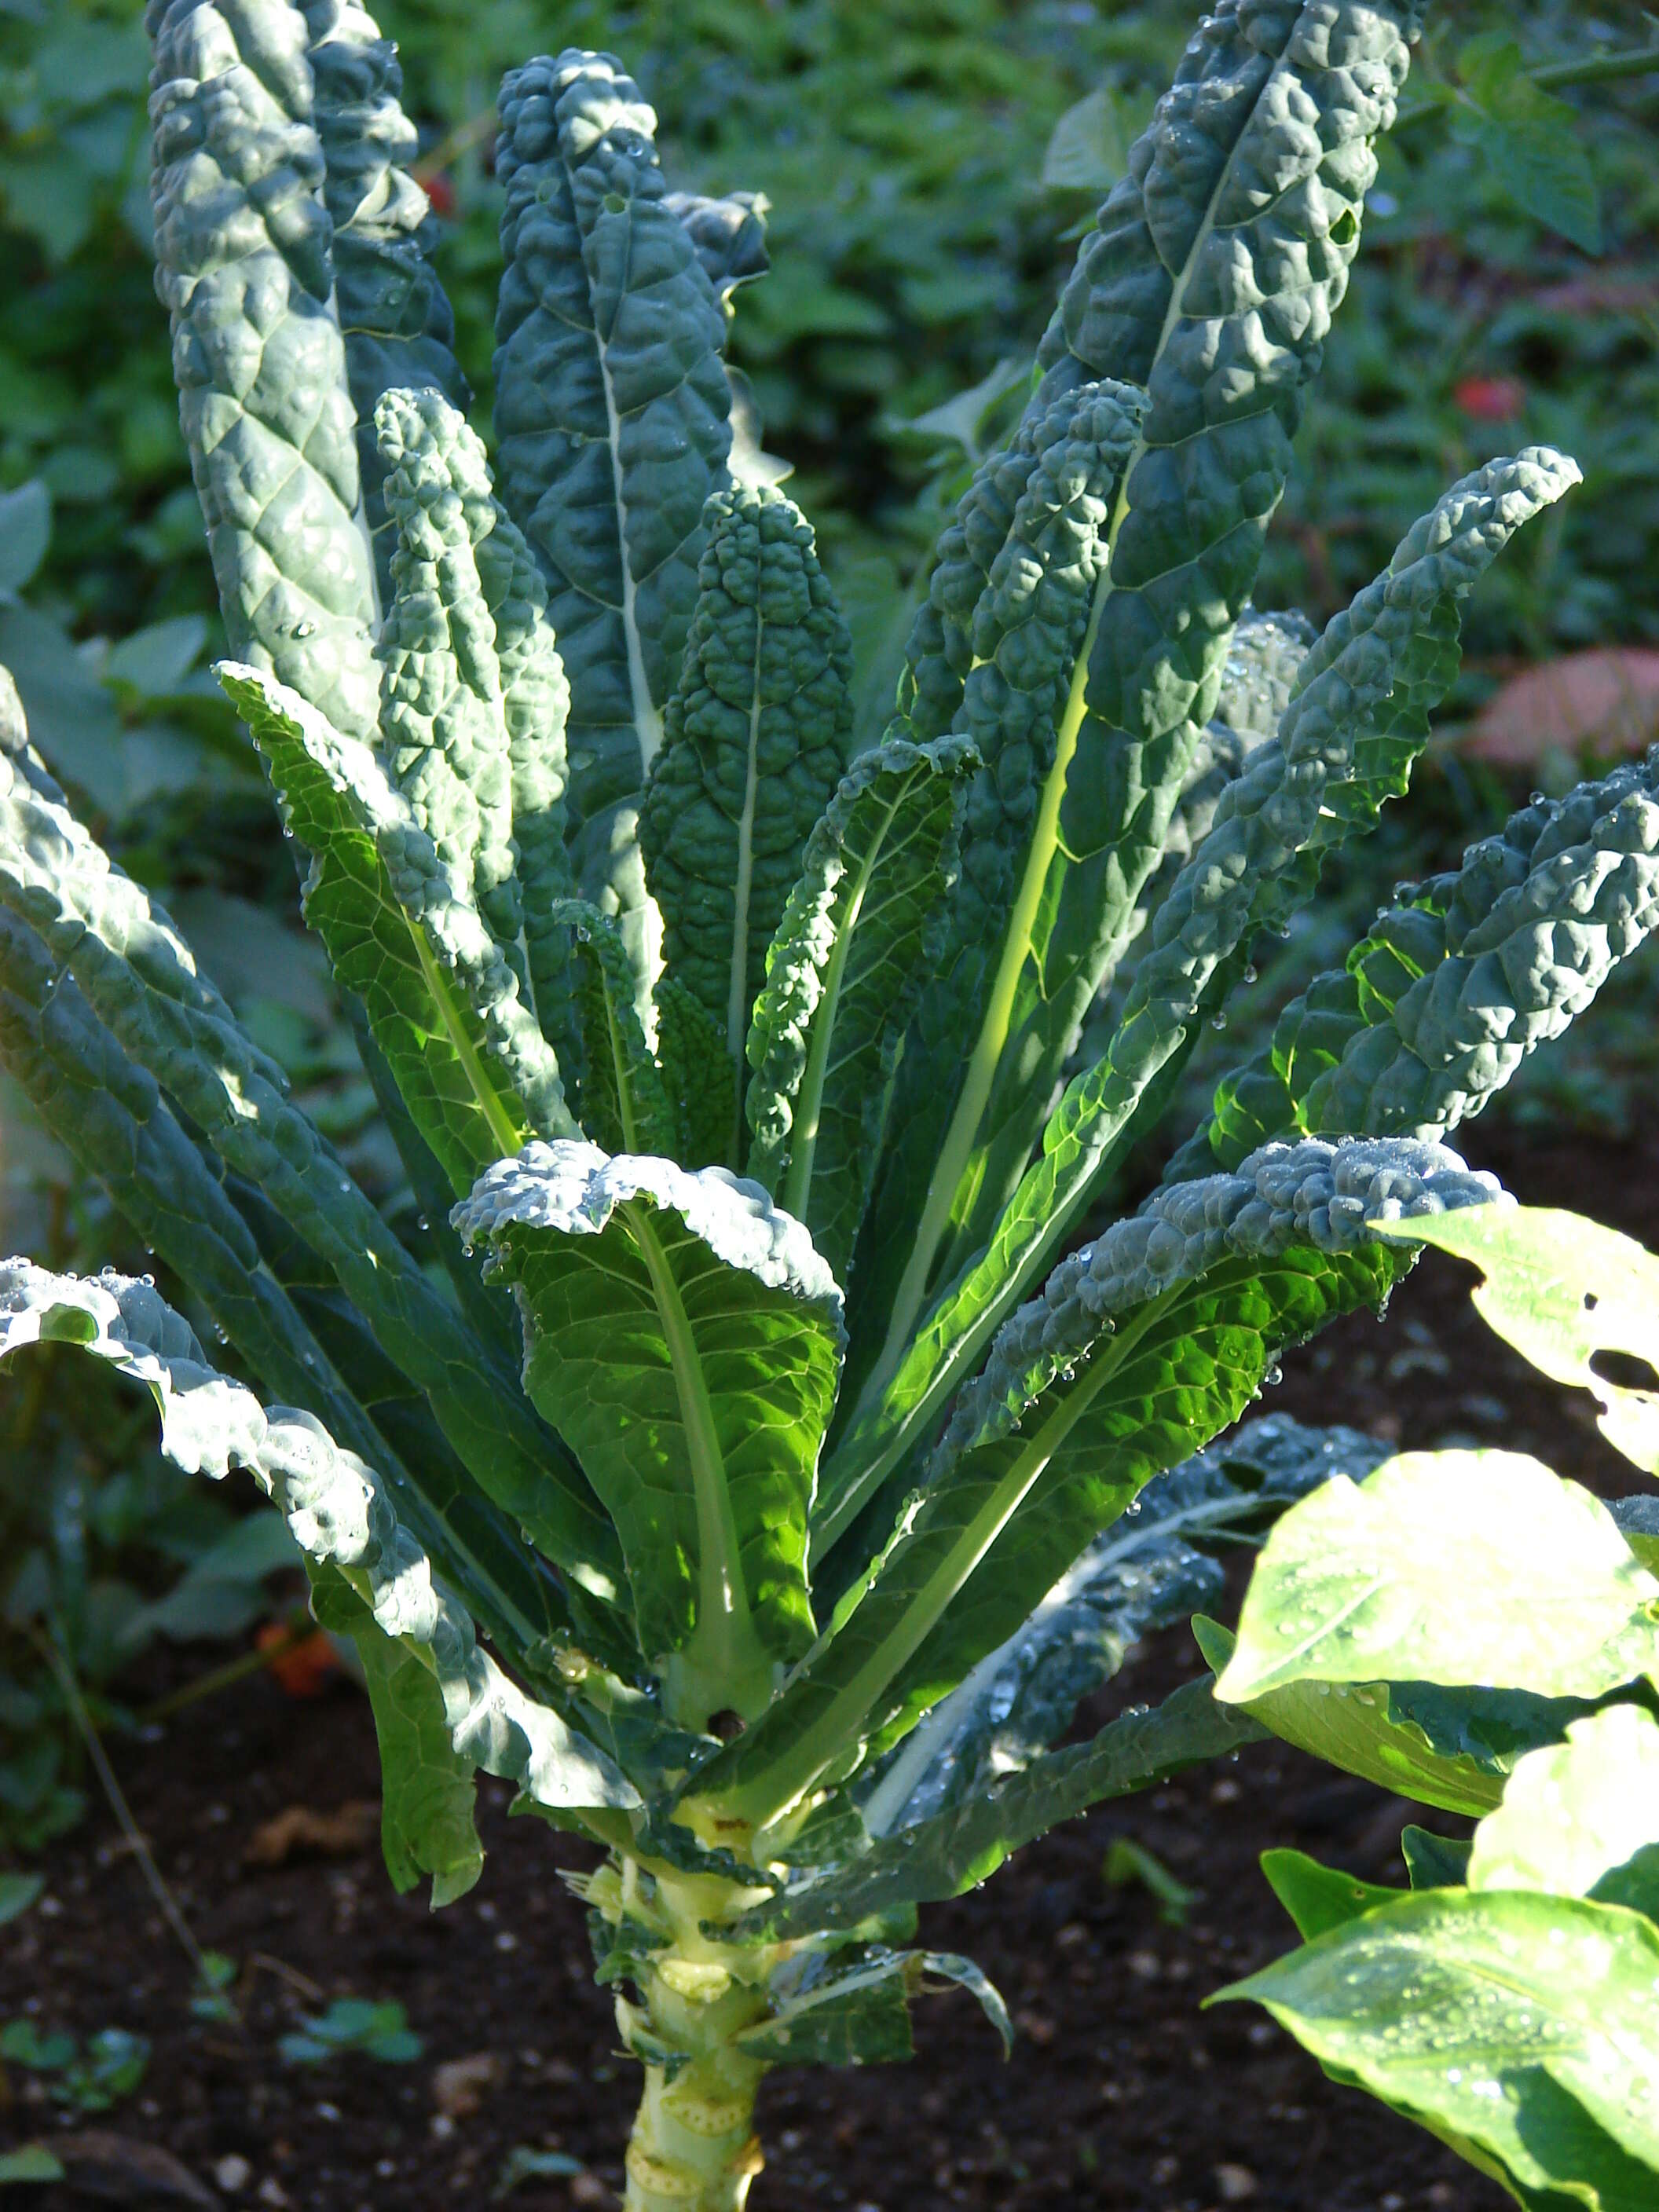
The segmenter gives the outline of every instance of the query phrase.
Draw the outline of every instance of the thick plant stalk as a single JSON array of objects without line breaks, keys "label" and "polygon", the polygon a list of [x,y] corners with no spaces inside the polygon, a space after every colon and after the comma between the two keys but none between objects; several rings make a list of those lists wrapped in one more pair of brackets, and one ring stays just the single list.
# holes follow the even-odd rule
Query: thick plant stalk
[{"label": "thick plant stalk", "polygon": [[771,2010],[767,1977],[782,1947],[726,1944],[708,1932],[732,1921],[758,1893],[718,1876],[673,1873],[660,1866],[653,1876],[626,1858],[594,1876],[586,1890],[587,1900],[621,1944],[644,1936],[658,1947],[629,1961],[628,1978],[641,2002],[618,1996],[616,2017],[623,2042],[644,2063],[645,2081],[627,2152],[624,2212],[741,2212],[763,2160],[752,2124],[755,2094],[768,2061],[741,2048],[744,2033],[766,2022]]},{"label": "thick plant stalk", "polygon": [[736,2047],[732,2033],[764,2015],[764,1995],[738,1982],[706,1995],[726,1979],[722,1970],[672,1955],[647,1971],[646,2026],[688,2059],[672,2076],[667,2064],[646,2063],[645,2083],[626,2154],[624,2212],[743,2212],[751,2181],[764,2162],[752,2124],[755,2094],[766,2067]]}]

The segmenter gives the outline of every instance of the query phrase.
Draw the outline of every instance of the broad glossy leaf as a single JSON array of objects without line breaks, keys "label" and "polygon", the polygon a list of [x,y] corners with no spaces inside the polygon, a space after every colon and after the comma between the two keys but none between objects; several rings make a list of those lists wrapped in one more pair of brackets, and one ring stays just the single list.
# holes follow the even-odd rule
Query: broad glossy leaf
[{"label": "broad glossy leaf", "polygon": [[799,873],[767,955],[765,987],[756,1001],[745,1051],[752,1073],[744,1107],[752,1135],[747,1167],[787,1210],[805,1222],[838,1278],[845,1279],[874,1172],[893,1073],[934,940],[940,902],[957,867],[959,785],[975,757],[965,741],[946,738],[921,747],[894,738],[860,758],[841,783],[805,847]]},{"label": "broad glossy leaf", "polygon": [[763,1820],[792,1802],[829,1763],[894,1741],[1017,1626],[1093,1536],[1120,1516],[1148,1480],[1237,1418],[1279,1347],[1310,1334],[1337,1314],[1382,1295],[1395,1265],[1364,1224],[1373,1192],[1393,1217],[1486,1199],[1492,1187],[1437,1147],[1304,1147],[1264,1152],[1240,1173],[1158,1192],[1146,1210],[1054,1271],[1043,1293],[1005,1326],[982,1376],[964,1393],[892,1541],[769,1711],[699,1776],[699,1791],[741,1817]]},{"label": "broad glossy leaf", "polygon": [[1466,1882],[1472,1891],[1525,1889],[1625,1905],[1659,1917],[1659,1723],[1640,1705],[1620,1703],[1571,1723],[1563,1743],[1534,1751],[1518,1763],[1505,1789],[1504,1802],[1476,1830]]},{"label": "broad glossy leaf", "polygon": [[155,48],[151,187],[160,295],[170,313],[181,411],[231,649],[295,688],[350,738],[373,738],[380,692],[371,649],[377,594],[367,531],[362,526],[358,431],[335,291],[337,275],[306,15],[296,7],[227,8],[212,0],[164,0],[149,15]]},{"label": "broad glossy leaf", "polygon": [[[742,1090],[750,1013],[765,977],[767,952],[799,872],[807,840],[848,766],[852,731],[850,641],[818,561],[811,526],[781,490],[736,485],[711,497],[696,599],[680,670],[641,807],[640,834],[648,886],[663,915],[665,971],[695,996],[723,1035]],[[727,1164],[739,1165],[741,1130],[734,1127]]]},{"label": "broad glossy leaf", "polygon": [[1659,1930],[1638,1913],[1574,1899],[1537,1894],[1436,1889],[1401,1896],[1220,1993],[1259,2001],[1328,2069],[1440,2135],[1540,2212],[1583,2200],[1606,2212],[1647,2212],[1659,2187],[1659,2122],[1651,2093],[1651,2052],[1659,2040]]},{"label": "broad glossy leaf", "polygon": [[1218,1696],[1243,1703],[1296,1683],[1430,1682],[1523,1689],[1545,1697],[1597,1697],[1641,1674],[1659,1671],[1659,1626],[1650,1615],[1659,1582],[1637,1563],[1605,1507],[1590,1493],[1523,1455],[1486,1449],[1401,1455],[1358,1486],[1340,1476],[1287,1513],[1276,1525],[1257,1564],[1240,1622],[1238,1647],[1218,1686]]},{"label": "broad glossy leaf", "polygon": [[861,1856],[787,1889],[775,1901],[755,1907],[735,1925],[738,1933],[767,1940],[856,1928],[872,1916],[960,1894],[988,1879],[1012,1852],[1062,1820],[1077,1817],[1096,1802],[1151,1787],[1187,1767],[1225,1756],[1264,1734],[1249,1717],[1215,1704],[1209,1677],[1182,1686],[1155,1709],[1128,1712],[1106,1725],[1091,1741],[1036,1759],[1021,1771],[970,1795],[927,1821],[878,1840]]},{"label": "broad glossy leaf", "polygon": [[675,1718],[700,1728],[714,1711],[764,1705],[779,1665],[799,1654],[813,1632],[805,1575],[807,1518],[819,1446],[833,1401],[841,1346],[840,1292],[802,1226],[774,1208],[762,1189],[713,1168],[692,1174],[664,1159],[607,1156],[589,1144],[534,1146],[488,1173],[454,1218],[466,1240],[483,1245],[518,1291],[526,1335],[526,1386],[536,1405],[575,1446],[620,1534],[646,1655],[669,1676]]},{"label": "broad glossy leaf", "polygon": [[1473,1294],[1477,1310],[1495,1331],[1552,1380],[1589,1389],[1601,1406],[1599,1425],[1616,1449],[1648,1473],[1659,1474],[1659,1391],[1620,1385],[1596,1370],[1597,1357],[1620,1355],[1659,1373],[1659,1260],[1635,1240],[1576,1214],[1552,1208],[1522,1207],[1484,1210],[1432,1224],[1425,1240],[1480,1265],[1485,1279]]},{"label": "broad glossy leaf", "polygon": [[1278,1849],[1262,1854],[1261,1868],[1281,1905],[1292,1919],[1304,1942],[1312,1942],[1333,1929],[1346,1925],[1368,1912],[1395,1901],[1401,1894],[1398,1890],[1375,1885],[1323,1865],[1298,1850]]},{"label": "broad glossy leaf", "polygon": [[1401,1832],[1401,1853],[1406,1863],[1413,1890],[1464,1887],[1471,1847],[1470,1840],[1447,1837],[1408,1823]]},{"label": "broad glossy leaf", "polygon": [[[1467,1817],[1481,1817],[1498,1804],[1507,1778],[1527,1752],[1559,1739],[1566,1726],[1590,1709],[1584,1700],[1538,1697],[1522,1692],[1443,1687],[1421,1682],[1348,1683],[1303,1680],[1251,1699],[1244,1709],[1287,1743],[1396,1794]],[[1236,1648],[1232,1632],[1200,1616],[1192,1625],[1206,1662],[1221,1674]]]},{"label": "broad glossy leaf", "polygon": [[0,1357],[42,1340],[77,1345],[149,1389],[161,1415],[162,1450],[185,1472],[220,1478],[237,1466],[247,1468],[284,1515],[297,1541],[313,1558],[338,1569],[387,1636],[401,1638],[437,1680],[454,1750],[474,1765],[518,1782],[536,1802],[552,1806],[629,1808],[639,1795],[602,1752],[569,1728],[556,1711],[524,1696],[478,1646],[471,1614],[434,1575],[431,1560],[400,1516],[389,1486],[372,1465],[337,1445],[314,1416],[276,1406],[267,1412],[245,1387],[213,1370],[188,1327],[148,1285],[108,1273],[95,1279],[58,1276],[20,1261],[0,1267]]},{"label": "broad glossy leaf", "polygon": [[322,939],[342,988],[363,999],[372,1029],[420,1131],[441,1159],[458,1193],[466,1191],[483,1168],[538,1133],[567,1133],[574,1128],[553,1057],[469,896],[457,890],[428,837],[367,747],[340,735],[300,699],[250,669],[225,665],[221,679],[265,757],[286,823],[313,858],[304,892],[306,917]]}]

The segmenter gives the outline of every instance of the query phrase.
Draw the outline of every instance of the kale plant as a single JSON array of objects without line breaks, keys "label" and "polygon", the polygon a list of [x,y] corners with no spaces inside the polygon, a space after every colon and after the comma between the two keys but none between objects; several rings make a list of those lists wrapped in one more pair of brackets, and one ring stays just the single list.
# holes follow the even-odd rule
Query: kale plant
[{"label": "kale plant", "polygon": [[[522,1808],[602,1848],[582,1886],[622,2034],[646,2072],[627,2167],[631,2211],[740,2206],[760,2162],[751,2108],[769,2067],[903,2056],[913,1995],[945,1978],[1002,2008],[969,1963],[914,1946],[915,1908],[967,1888],[1050,1823],[1254,1738],[1261,1725],[1198,1683],[1060,1749],[1078,1702],[1145,1627],[1203,1601],[1218,1534],[1265,1518],[1356,1449],[1274,1426],[1212,1452],[1291,1344],[1387,1292],[1411,1262],[1413,1226],[1495,1194],[1444,1143],[1656,919],[1659,759],[1571,797],[1423,894],[1218,1104],[1146,1205],[1068,1253],[1129,1151],[1154,1133],[1194,1040],[1249,981],[1252,948],[1316,893],[1323,863],[1402,791],[1457,662],[1458,605],[1510,536],[1577,475],[1547,449],[1491,463],[1450,490],[1323,636],[1249,598],[1416,28],[1405,0],[1228,0],[1207,19],[1078,258],[1014,439],[978,471],[940,545],[884,737],[854,757],[848,633],[723,355],[736,291],[764,267],[757,207],[667,191],[640,90],[606,55],[532,59],[504,83],[496,168],[505,192],[493,474],[465,412],[390,47],[350,0],[153,0],[155,236],[185,426],[234,653],[222,672],[307,862],[304,891],[425,1220],[418,1249],[394,1236],[148,896],[91,841],[7,712],[0,774],[0,1042],[19,1080],[235,1357],[233,1376],[148,1281],[5,1269],[0,1346],[73,1341],[152,1389],[169,1454],[208,1474],[251,1468],[309,1554],[317,1618],[357,1640],[380,1730],[387,1865],[443,1904],[478,1878],[474,1772],[515,1781]],[[1129,974],[1109,1042],[1073,1067],[1085,1023]]]},{"label": "kale plant", "polygon": [[[1263,2002],[1332,2071],[1430,2128],[1528,2206],[1643,2207],[1659,2190],[1659,2137],[1650,2087],[1659,2033],[1659,1503],[1650,1492],[1608,1504],[1524,1453],[1450,1449],[1391,1456],[1358,1483],[1339,1478],[1292,1506],[1271,1532],[1246,1598],[1236,1645],[1210,1622],[1200,1635],[1224,1667],[1216,1694],[1243,1704],[1278,1735],[1421,1803],[1477,1820],[1472,1838],[1405,1828],[1407,1892],[1362,1882],[1291,1850],[1267,1853],[1263,1864],[1304,1944],[1226,1992]],[[1494,1206],[1423,1224],[1429,1241],[1479,1262],[1488,1279],[1475,1300],[1492,1326],[1551,1377],[1594,1391],[1607,1439],[1648,1474],[1659,1474],[1659,1260],[1619,1233],[1552,1210]]]}]

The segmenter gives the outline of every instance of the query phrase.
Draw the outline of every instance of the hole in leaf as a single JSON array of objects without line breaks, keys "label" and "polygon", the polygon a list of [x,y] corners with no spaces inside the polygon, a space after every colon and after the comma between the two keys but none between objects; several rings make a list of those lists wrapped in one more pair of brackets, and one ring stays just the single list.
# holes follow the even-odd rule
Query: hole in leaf
[{"label": "hole in leaf", "polygon": [[612,191],[605,196],[602,204],[606,212],[615,215],[626,212],[628,204],[625,198],[618,193]]},{"label": "hole in leaf", "polygon": [[1659,1391],[1659,1372],[1650,1362],[1639,1355],[1604,1348],[1597,1351],[1589,1361],[1590,1371],[1601,1380],[1620,1389],[1652,1393]]},{"label": "hole in leaf", "polygon": [[1339,247],[1344,247],[1352,244],[1357,236],[1358,228],[1358,220],[1352,210],[1346,210],[1332,225],[1329,234],[1332,242]]},{"label": "hole in leaf", "polygon": [[1583,1295],[1583,1305],[1585,1311],[1595,1311],[1599,1304],[1599,1297],[1592,1291],[1586,1291]]}]

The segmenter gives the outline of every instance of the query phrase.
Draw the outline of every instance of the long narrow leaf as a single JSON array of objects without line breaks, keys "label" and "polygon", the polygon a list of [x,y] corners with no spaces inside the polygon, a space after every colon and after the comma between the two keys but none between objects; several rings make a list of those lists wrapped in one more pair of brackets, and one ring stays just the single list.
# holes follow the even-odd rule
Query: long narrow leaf
[{"label": "long narrow leaf", "polygon": [[1486,1105],[1537,1046],[1558,1036],[1587,1007],[1617,963],[1659,928],[1659,748],[1555,801],[1540,800],[1515,814],[1502,831],[1468,848],[1460,868],[1405,890],[1349,954],[1345,969],[1322,973],[1284,1012],[1269,1048],[1218,1084],[1208,1144],[1222,1161],[1272,1135],[1294,1131],[1446,1133]]},{"label": "long narrow leaf", "polygon": [[737,1932],[768,1940],[856,1927],[870,1917],[958,1895],[986,1880],[1014,1850],[1097,1802],[1152,1786],[1186,1767],[1225,1756],[1262,1735],[1255,1723],[1214,1702],[1208,1677],[1183,1686],[1152,1711],[1128,1713],[1109,1723],[1089,1742],[1045,1755],[982,1792],[971,1793],[939,1815],[885,1838],[844,1869],[803,1882],[736,1923]]},{"label": "long narrow leaf", "polygon": [[508,72],[501,86],[495,170],[507,194],[501,228],[504,270],[496,319],[495,416],[503,501],[537,552],[571,687],[569,804],[577,890],[619,915],[641,981],[649,981],[659,951],[636,841],[638,793],[662,740],[662,720],[692,617],[707,498],[728,482],[731,396],[722,361],[727,317],[687,228],[668,203],[655,145],[656,115],[611,57],[570,48]]},{"label": "long narrow leaf", "polygon": [[220,678],[265,757],[287,825],[313,858],[305,890],[306,916],[321,937],[342,988],[362,999],[372,1029],[422,1135],[440,1158],[459,1195],[486,1166],[537,1133],[570,1133],[574,1128],[553,1057],[471,899],[453,883],[429,838],[366,747],[337,732],[301,698],[250,668],[224,665]]},{"label": "long narrow leaf", "polygon": [[392,596],[391,547],[383,488],[386,471],[375,442],[374,410],[383,393],[396,388],[432,389],[464,411],[471,395],[454,353],[454,317],[430,258],[437,228],[426,193],[410,172],[419,148],[417,131],[399,105],[404,83],[395,46],[356,0],[303,0],[313,87],[313,115],[325,166],[321,195],[331,223],[335,312],[340,325],[349,389],[356,418],[359,471],[382,603]]},{"label": "long narrow leaf", "polygon": [[766,985],[756,1002],[745,1052],[753,1073],[744,1107],[752,1134],[748,1167],[787,1211],[805,1222],[838,1278],[845,1279],[869,1193],[896,1062],[935,937],[939,903],[956,872],[960,785],[976,757],[965,740],[946,738],[921,747],[895,738],[862,757],[845,777],[806,846],[800,872],[767,957]]},{"label": "long narrow leaf", "polygon": [[377,726],[379,687],[370,647],[378,601],[360,473],[356,422],[337,305],[332,227],[325,204],[326,164],[314,114],[307,20],[297,6],[231,6],[216,0],[155,0],[147,18],[154,41],[151,186],[159,289],[170,313],[181,414],[231,648],[301,691],[349,736],[371,739]]}]

